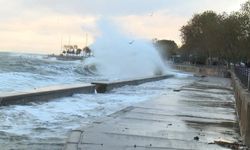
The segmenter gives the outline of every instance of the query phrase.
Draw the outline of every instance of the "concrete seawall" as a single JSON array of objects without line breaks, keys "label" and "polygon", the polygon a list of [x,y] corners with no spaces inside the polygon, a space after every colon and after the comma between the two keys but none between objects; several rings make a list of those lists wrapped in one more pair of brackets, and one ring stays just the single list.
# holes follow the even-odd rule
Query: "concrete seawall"
[{"label": "concrete seawall", "polygon": [[243,86],[239,80],[234,73],[235,72],[231,72],[232,81],[232,85],[234,89],[235,95],[236,104],[237,114],[239,122],[241,135],[243,139],[245,144],[248,146],[250,146],[250,93],[246,90],[248,89],[243,88]]},{"label": "concrete seawall", "polygon": [[221,77],[229,77],[230,75],[227,70],[227,69],[222,67],[208,66],[201,66],[185,65],[173,65],[173,67],[179,70],[185,71],[187,72],[191,72],[202,75],[214,76]]},{"label": "concrete seawall", "polygon": [[104,82],[102,81],[92,82],[92,84],[96,85],[96,91],[99,93],[104,93],[113,89],[113,88],[117,88],[127,85],[137,85],[142,84],[148,82],[150,82],[166,79],[174,76],[172,75],[164,75],[160,76],[156,76],[144,78],[139,78],[128,80],[112,81]]},{"label": "concrete seawall", "polygon": [[0,98],[0,106],[3,106],[17,104],[24,104],[30,102],[48,101],[56,98],[67,97],[71,96],[74,94],[82,94],[93,93],[96,91],[95,90],[100,93],[103,93],[112,89],[115,88],[121,87],[127,85],[136,85],[141,84],[146,82],[150,82],[165,79],[173,76],[171,75],[161,75],[163,76],[158,76],[133,79],[129,80],[125,80],[104,82],[94,82],[91,84],[83,84],[63,85],[53,86],[31,90],[27,92],[11,93],[1,93]]},{"label": "concrete seawall", "polygon": [[16,93],[11,93],[1,94],[0,99],[0,106],[3,106],[17,104],[24,104],[29,102],[48,101],[52,99],[71,96],[76,93],[83,93],[81,94],[90,93],[94,93],[95,89],[95,85],[89,84],[76,84],[72,85],[64,85],[52,86],[44,88],[35,89],[28,92]]}]

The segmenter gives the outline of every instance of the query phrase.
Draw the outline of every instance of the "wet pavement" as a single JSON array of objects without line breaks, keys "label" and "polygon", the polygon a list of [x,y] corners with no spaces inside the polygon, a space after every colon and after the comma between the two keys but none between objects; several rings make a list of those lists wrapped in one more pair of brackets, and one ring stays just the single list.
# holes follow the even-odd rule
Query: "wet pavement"
[{"label": "wet pavement", "polygon": [[235,103],[232,89],[230,79],[212,77],[198,78],[195,81],[185,86],[179,87],[174,90],[166,90],[160,97],[131,106],[97,121],[87,127],[83,127],[72,131],[69,137],[68,141],[65,145],[65,150],[77,150],[81,149],[88,150],[129,150],[134,149],[143,150],[148,149],[152,150],[171,149],[195,150],[216,149],[229,149],[229,147],[223,147],[218,145],[218,142],[222,141],[230,143],[239,142],[239,133],[238,124],[235,111]]}]

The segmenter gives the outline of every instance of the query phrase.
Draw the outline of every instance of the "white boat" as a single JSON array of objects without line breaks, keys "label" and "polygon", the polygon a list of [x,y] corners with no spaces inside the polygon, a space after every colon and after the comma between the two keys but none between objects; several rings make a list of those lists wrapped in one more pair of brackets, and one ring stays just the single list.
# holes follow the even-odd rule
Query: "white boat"
[{"label": "white boat", "polygon": [[57,55],[53,54],[52,55],[48,55],[48,57],[54,57],[59,60],[70,61],[79,60],[83,60],[89,57],[93,56],[92,50],[88,47],[87,46],[82,49],[78,48],[78,46],[76,45],[64,45],[64,47],[61,54]]}]

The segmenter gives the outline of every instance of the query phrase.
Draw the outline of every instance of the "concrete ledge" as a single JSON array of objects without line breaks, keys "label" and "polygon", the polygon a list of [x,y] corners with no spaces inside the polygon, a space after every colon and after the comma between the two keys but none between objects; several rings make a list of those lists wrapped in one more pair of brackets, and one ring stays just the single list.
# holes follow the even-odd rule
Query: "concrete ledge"
[{"label": "concrete ledge", "polygon": [[240,82],[234,73],[235,72],[231,72],[232,81],[232,85],[234,89],[235,95],[236,104],[237,114],[239,121],[240,128],[240,132],[245,144],[248,146],[250,146],[250,93],[244,88],[243,87],[242,83]]},{"label": "concrete ledge", "polygon": [[71,96],[78,93],[81,94],[93,93],[96,91],[95,90],[100,93],[103,93],[115,88],[121,87],[127,85],[138,85],[146,82],[150,82],[164,79],[174,76],[172,75],[163,75],[161,76],[156,76],[144,78],[140,78],[128,80],[115,81],[105,82],[94,82],[91,84],[83,84],[63,85],[53,86],[42,88],[32,90],[27,92],[13,93],[1,93],[0,98],[0,106],[3,106],[17,104],[24,104],[29,102],[48,101],[56,98],[67,97]]},{"label": "concrete ledge", "polygon": [[90,93],[94,93],[95,89],[95,85],[89,84],[76,84],[72,85],[66,85],[54,86],[43,88],[35,89],[27,92],[17,93],[11,93],[1,94],[0,97],[0,106],[3,106],[17,104],[22,104],[30,102],[47,101],[57,98],[71,96],[76,93],[83,93],[81,94]]},{"label": "concrete ledge", "polygon": [[139,78],[127,80],[111,81],[99,81],[93,82],[91,83],[96,85],[96,91],[99,93],[104,93],[111,90],[115,88],[117,88],[127,85],[138,85],[143,83],[156,81],[166,79],[174,76],[172,75],[162,75],[160,76],[156,76],[144,78]]},{"label": "concrete ledge", "polygon": [[173,65],[173,67],[179,70],[185,71],[188,72],[192,72],[198,74],[212,76],[222,77],[226,77],[229,78],[230,76],[230,75],[227,69],[223,67],[209,66],[202,66],[186,65]]}]

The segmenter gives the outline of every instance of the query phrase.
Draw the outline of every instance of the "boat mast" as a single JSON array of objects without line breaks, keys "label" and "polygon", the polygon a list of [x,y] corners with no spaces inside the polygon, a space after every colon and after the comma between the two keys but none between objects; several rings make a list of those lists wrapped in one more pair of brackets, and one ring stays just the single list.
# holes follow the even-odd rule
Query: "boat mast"
[{"label": "boat mast", "polygon": [[86,44],[85,42],[85,47],[87,47],[88,41],[88,33],[86,33],[86,38],[85,36],[86,42],[85,40]]},{"label": "boat mast", "polygon": [[62,34],[61,37],[61,53],[63,51],[62,42]]},{"label": "boat mast", "polygon": [[69,34],[68,45],[70,45],[70,44],[71,40],[70,42],[71,38]]}]

